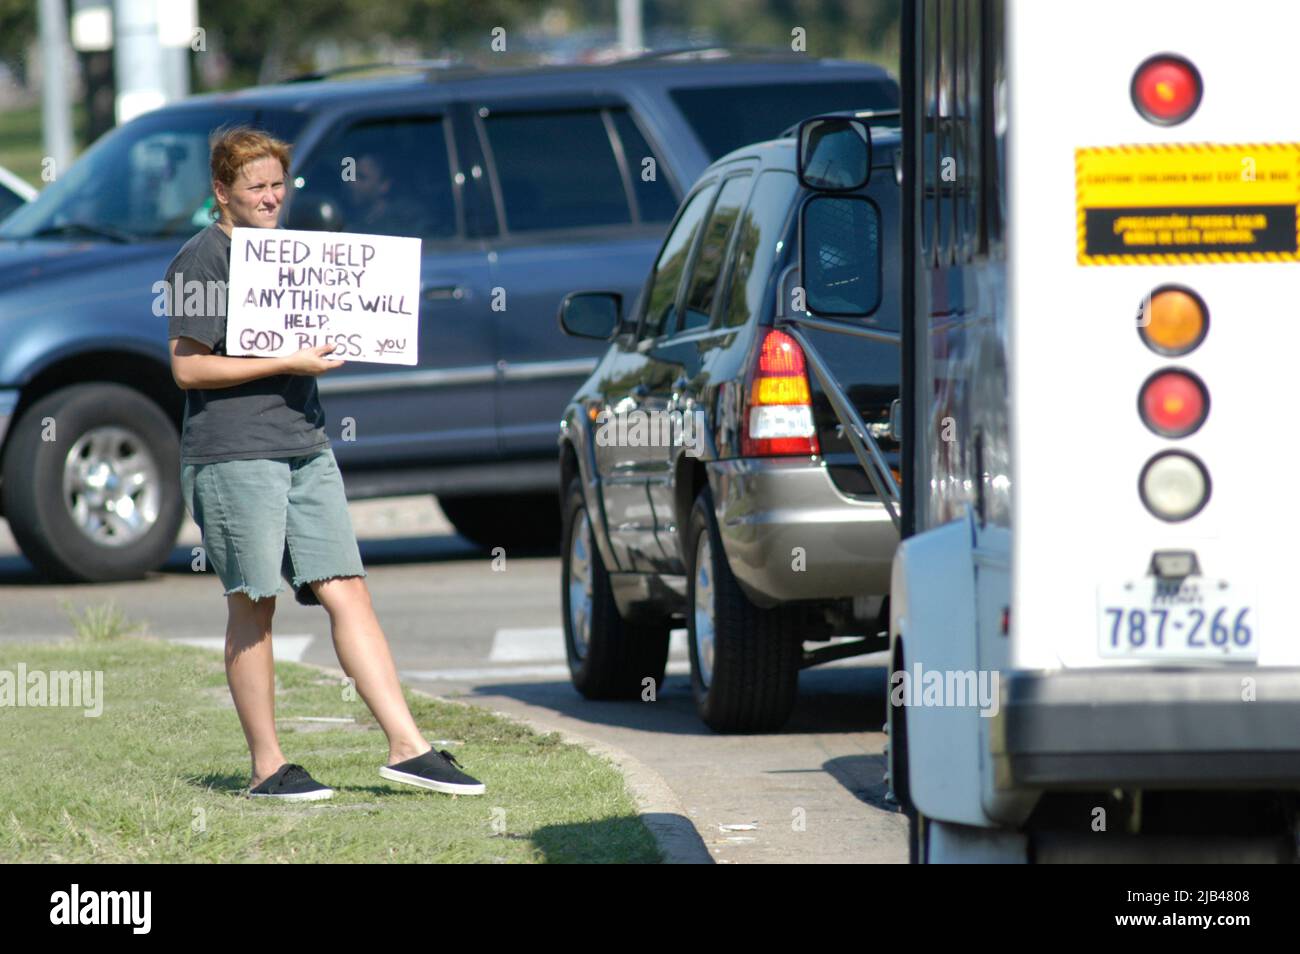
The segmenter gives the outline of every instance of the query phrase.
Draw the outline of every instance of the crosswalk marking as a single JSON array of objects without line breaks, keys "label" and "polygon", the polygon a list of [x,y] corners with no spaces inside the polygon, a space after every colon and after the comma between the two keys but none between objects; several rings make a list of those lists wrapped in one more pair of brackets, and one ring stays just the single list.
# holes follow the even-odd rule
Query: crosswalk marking
[{"label": "crosswalk marking", "polygon": [[[569,680],[570,674],[567,664],[561,665],[533,665],[478,667],[432,670],[401,670],[398,675],[403,679],[419,681],[474,681],[490,679],[524,678]],[[688,662],[669,662],[666,671],[667,675],[689,676]]]},{"label": "crosswalk marking", "polygon": [[[503,679],[545,679],[568,680],[570,675],[565,656],[562,627],[539,627],[535,628],[503,628],[495,631],[485,665],[456,668],[399,671],[400,678],[421,681],[473,681]],[[272,638],[274,660],[300,662],[315,639],[314,634],[274,634]],[[666,671],[668,675],[690,676],[687,634],[685,627],[671,631],[669,649],[670,660]],[[822,667],[887,665],[888,653],[879,653],[837,660]],[[219,651],[224,651],[225,637],[172,638],[169,642]]]},{"label": "crosswalk marking", "polygon": [[494,634],[488,662],[523,662],[552,661],[565,658],[563,630],[560,626],[540,628],[511,628],[497,629]]},{"label": "crosswalk marking", "polygon": [[[495,631],[487,662],[495,663],[533,663],[562,661],[566,659],[563,628],[559,627],[542,627],[538,628],[502,628]],[[669,652],[670,658],[688,658],[687,633],[685,628],[673,629],[670,635]]]},{"label": "crosswalk marking", "polygon": [[[278,661],[300,662],[309,647],[315,638],[313,634],[277,634],[272,635],[273,658]],[[174,638],[167,640],[172,643],[192,646],[224,652],[225,636],[219,637],[198,637]]]}]

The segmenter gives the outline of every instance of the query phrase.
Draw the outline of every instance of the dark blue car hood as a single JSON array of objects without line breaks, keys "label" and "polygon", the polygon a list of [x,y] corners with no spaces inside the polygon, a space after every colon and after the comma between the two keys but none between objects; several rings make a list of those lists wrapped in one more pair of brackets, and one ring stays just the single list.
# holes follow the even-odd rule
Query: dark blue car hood
[{"label": "dark blue car hood", "polygon": [[[183,240],[174,239],[127,244],[80,240],[41,240],[0,240],[0,295],[19,289],[30,290],[33,285],[61,283],[71,278],[83,281],[99,270],[119,269],[126,265],[153,260],[158,262],[158,279],[162,278],[167,264],[183,244]],[[146,295],[149,289],[140,289]]]}]

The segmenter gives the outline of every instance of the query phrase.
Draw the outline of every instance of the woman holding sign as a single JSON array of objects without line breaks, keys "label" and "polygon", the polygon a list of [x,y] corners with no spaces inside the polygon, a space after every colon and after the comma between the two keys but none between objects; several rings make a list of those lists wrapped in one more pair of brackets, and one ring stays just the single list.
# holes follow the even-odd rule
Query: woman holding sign
[{"label": "woman holding sign", "polygon": [[448,794],[483,794],[484,785],[459,770],[450,752],[434,750],[421,734],[405,702],[387,641],[373,611],[340,473],[324,425],[315,377],[344,363],[327,357],[336,345],[313,346],[284,357],[235,357],[225,353],[226,303],[232,228],[237,227],[276,228],[289,167],[289,146],[260,131],[241,126],[212,134],[210,163],[218,219],[186,243],[167,268],[172,375],[187,397],[181,443],[181,482],[186,508],[202,532],[205,550],[223,584],[228,608],[225,657],[228,682],[253,760],[249,796],[288,800],[319,800],[334,794],[282,754],[275,729],[271,623],[282,576],[290,582],[299,603],[325,607],[339,661],[388,737],[389,756],[380,776]]}]

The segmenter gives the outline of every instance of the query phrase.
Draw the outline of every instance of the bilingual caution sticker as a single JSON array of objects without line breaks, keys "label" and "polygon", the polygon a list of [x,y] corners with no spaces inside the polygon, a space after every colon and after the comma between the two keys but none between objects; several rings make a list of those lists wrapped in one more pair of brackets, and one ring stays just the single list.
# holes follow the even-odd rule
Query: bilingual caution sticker
[{"label": "bilingual caution sticker", "polygon": [[1077,241],[1079,265],[1101,265],[1300,261],[1300,143],[1226,144],[1202,143],[1076,148]]}]

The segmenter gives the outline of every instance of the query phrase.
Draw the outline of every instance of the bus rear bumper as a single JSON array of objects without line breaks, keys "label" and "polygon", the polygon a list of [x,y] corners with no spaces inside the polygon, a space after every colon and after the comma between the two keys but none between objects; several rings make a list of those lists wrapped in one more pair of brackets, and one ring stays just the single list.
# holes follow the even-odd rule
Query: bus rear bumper
[{"label": "bus rear bumper", "polygon": [[1000,707],[989,728],[996,788],[1088,789],[1118,787],[1170,788],[1300,789],[1300,668],[1202,669],[1107,669],[1018,672],[1003,674]]}]

